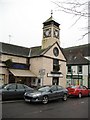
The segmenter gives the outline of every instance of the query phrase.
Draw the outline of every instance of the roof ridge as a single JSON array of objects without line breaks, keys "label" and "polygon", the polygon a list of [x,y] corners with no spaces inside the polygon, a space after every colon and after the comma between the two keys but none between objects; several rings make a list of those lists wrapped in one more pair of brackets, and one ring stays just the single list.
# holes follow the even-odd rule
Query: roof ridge
[{"label": "roof ridge", "polygon": [[12,44],[8,43],[0,42],[2,44],[13,46],[18,47],[25,48],[29,49],[29,47],[28,47],[17,45]]},{"label": "roof ridge", "polygon": [[62,48],[64,49],[68,49],[71,48],[69,49],[79,47],[86,46],[90,45],[90,42],[89,44],[85,44],[76,46],[66,47],[68,48]]}]

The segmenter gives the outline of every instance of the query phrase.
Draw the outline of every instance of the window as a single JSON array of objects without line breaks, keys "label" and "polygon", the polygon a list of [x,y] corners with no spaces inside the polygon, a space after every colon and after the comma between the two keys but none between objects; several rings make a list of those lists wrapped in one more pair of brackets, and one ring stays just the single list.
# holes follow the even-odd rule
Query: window
[{"label": "window", "polygon": [[59,71],[60,70],[59,61],[58,59],[54,59],[53,62],[53,71]]},{"label": "window", "polygon": [[71,66],[67,66],[68,71],[67,69],[68,73],[71,73]]},{"label": "window", "polygon": [[33,78],[32,83],[35,84],[36,82],[35,78],[34,80]]},{"label": "window", "polygon": [[17,89],[24,89],[23,85],[22,84],[18,84],[17,87]]},{"label": "window", "polygon": [[16,84],[9,84],[11,85],[7,85],[3,88],[10,90],[15,90],[16,88]]},{"label": "window", "polygon": [[38,83],[42,82],[40,81],[42,80],[38,79]]},{"label": "window", "polygon": [[31,90],[32,92],[33,88],[31,88],[25,85],[22,86],[26,89],[24,90]]},{"label": "window", "polygon": [[57,86],[52,86],[51,89],[53,91],[57,91]]},{"label": "window", "polygon": [[29,86],[23,85],[25,89],[29,89]]},{"label": "window", "polygon": [[82,66],[80,64],[78,67],[78,73],[82,73]]},{"label": "window", "polygon": [[62,90],[64,88],[62,86],[58,86],[58,90]]},{"label": "window", "polygon": [[88,89],[84,86],[83,85],[83,89],[87,90]]},{"label": "window", "polygon": [[5,76],[5,75],[0,74],[0,80],[3,80],[4,82]]},{"label": "window", "polygon": [[28,69],[28,66],[25,64],[17,63],[13,63],[12,68],[17,69]]},{"label": "window", "polygon": [[49,91],[50,89],[51,88],[47,86],[45,87],[39,88],[38,91],[43,92]]}]

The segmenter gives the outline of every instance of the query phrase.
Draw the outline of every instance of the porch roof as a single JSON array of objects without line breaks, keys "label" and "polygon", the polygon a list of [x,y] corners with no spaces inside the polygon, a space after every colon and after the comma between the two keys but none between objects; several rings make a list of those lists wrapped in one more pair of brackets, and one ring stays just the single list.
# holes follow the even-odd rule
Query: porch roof
[{"label": "porch roof", "polygon": [[36,75],[29,70],[25,70],[13,69],[9,69],[9,70],[14,76],[23,77],[36,77]]}]

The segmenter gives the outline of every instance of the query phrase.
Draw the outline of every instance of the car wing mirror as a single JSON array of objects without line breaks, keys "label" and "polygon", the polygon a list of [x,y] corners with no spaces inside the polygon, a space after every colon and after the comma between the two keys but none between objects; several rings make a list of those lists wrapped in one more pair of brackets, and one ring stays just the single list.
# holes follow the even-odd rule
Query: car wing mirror
[{"label": "car wing mirror", "polygon": [[53,92],[51,89],[48,91],[52,93]]},{"label": "car wing mirror", "polygon": [[8,87],[6,90],[10,90]]}]

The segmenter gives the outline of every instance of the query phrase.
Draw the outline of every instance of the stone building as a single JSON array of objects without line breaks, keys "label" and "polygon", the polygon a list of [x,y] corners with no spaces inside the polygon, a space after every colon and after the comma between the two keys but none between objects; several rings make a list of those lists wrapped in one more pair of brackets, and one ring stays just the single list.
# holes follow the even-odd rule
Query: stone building
[{"label": "stone building", "polygon": [[18,82],[26,84],[30,86],[47,85],[47,84],[50,85],[54,84],[61,85],[64,87],[66,87],[66,59],[63,52],[62,48],[60,46],[60,24],[53,19],[52,14],[51,14],[50,18],[46,20],[43,24],[43,32],[42,45],[29,48],[13,45],[4,43],[0,43],[1,47],[0,54],[1,52],[0,65],[0,82],[5,84],[7,83]]}]

